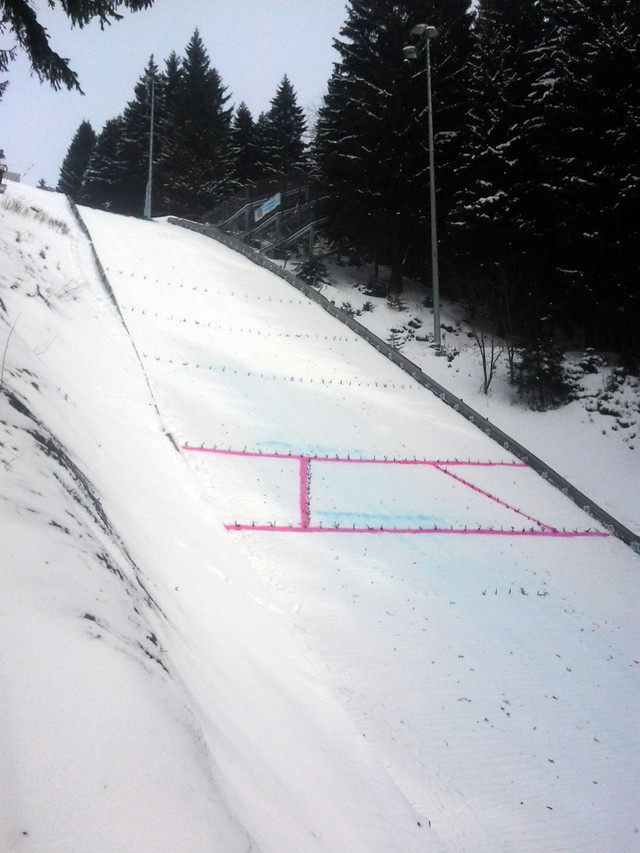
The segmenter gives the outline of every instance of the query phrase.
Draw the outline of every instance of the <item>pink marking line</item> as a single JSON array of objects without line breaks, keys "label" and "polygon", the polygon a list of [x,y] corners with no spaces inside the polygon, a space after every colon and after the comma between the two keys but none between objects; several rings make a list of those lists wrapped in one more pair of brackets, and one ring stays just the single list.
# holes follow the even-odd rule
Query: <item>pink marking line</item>
[{"label": "pink marking line", "polygon": [[299,478],[300,490],[300,506],[301,526],[308,529],[310,520],[309,501],[309,475],[310,477],[309,467],[310,461],[308,457],[302,456],[300,459],[300,474]]},{"label": "pink marking line", "polygon": [[185,445],[180,448],[184,451],[207,453],[236,456],[269,458],[292,459],[302,459],[302,454],[282,454],[265,452],[247,451],[240,451],[228,449],[223,449],[203,447],[198,447]]},{"label": "pink marking line", "polygon": [[425,465],[434,467],[447,466],[495,467],[513,467],[524,468],[528,467],[526,463],[518,461],[481,461],[396,459],[360,458],[317,456],[303,454],[232,450],[184,445],[180,448],[184,451],[259,458],[285,459],[301,460],[305,459],[316,462],[355,464],[406,465]]},{"label": "pink marking line", "polygon": [[499,530],[483,528],[472,529],[466,528],[387,528],[381,527],[375,528],[367,527],[363,528],[294,526],[268,525],[252,525],[235,523],[223,525],[229,531],[241,531],[287,533],[349,533],[377,535],[384,534],[405,534],[474,535],[497,536],[576,538],[603,538],[610,537],[610,533],[595,531],[570,531],[548,528],[541,530]]},{"label": "pink marking line", "polygon": [[456,481],[466,486],[502,506],[512,511],[540,527],[544,531],[550,532],[556,529],[540,521],[507,503],[496,496],[465,480],[461,477],[451,472],[440,466],[436,466],[442,473],[452,478]]}]

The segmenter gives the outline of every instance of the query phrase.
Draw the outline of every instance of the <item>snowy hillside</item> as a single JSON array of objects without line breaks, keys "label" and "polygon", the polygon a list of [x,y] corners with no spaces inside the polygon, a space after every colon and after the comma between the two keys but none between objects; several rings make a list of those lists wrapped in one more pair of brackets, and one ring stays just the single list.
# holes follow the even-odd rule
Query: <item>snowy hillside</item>
[{"label": "snowy hillside", "polygon": [[2,579],[0,745],[4,795],[0,802],[0,849],[45,853],[58,848],[79,853],[235,853],[471,851],[638,850],[637,780],[640,769],[638,611],[640,592],[639,558],[551,487],[286,283],[209,239],[172,226],[81,210],[118,303],[116,309],[100,280],[88,244],[62,196],[10,184],[0,209],[0,314],[3,354],[0,405],[0,570]]}]

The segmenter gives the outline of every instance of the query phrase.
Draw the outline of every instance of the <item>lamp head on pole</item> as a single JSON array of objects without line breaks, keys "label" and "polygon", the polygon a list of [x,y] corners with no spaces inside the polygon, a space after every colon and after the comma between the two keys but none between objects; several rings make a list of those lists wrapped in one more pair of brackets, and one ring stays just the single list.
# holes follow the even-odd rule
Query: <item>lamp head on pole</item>
[{"label": "lamp head on pole", "polygon": [[[410,31],[412,36],[417,36],[424,39],[425,43],[438,36],[438,31],[436,27],[425,24],[416,24]],[[418,58],[420,51],[420,45],[408,45],[403,48],[403,53],[405,60],[414,60]]]},{"label": "lamp head on pole", "polygon": [[425,24],[416,24],[411,31],[411,35],[418,36],[423,36],[427,39],[437,38],[438,34],[438,31],[436,27]]}]

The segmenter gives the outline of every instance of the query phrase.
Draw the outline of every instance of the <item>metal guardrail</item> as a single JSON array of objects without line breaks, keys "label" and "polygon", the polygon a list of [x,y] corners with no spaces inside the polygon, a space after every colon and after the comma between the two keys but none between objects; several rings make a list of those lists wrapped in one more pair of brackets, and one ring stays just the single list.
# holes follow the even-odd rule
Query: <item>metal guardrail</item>
[{"label": "metal guardrail", "polygon": [[267,197],[263,199],[256,199],[255,201],[247,202],[243,205],[231,215],[219,223],[219,227],[229,227],[234,222],[249,211],[252,211],[255,206],[262,204],[267,201]]},{"label": "metal guardrail", "polygon": [[126,324],[112,288],[95,248],[91,234],[75,203],[71,197],[67,195],[66,198],[72,213],[78,225],[87,238],[91,254],[98,272],[100,280],[103,285],[119,316],[126,328]]},{"label": "metal guardrail", "polygon": [[299,241],[304,237],[309,235],[311,231],[328,219],[324,217],[319,219],[311,221],[296,231],[286,236],[284,236],[272,243],[260,249],[260,253],[264,253],[280,247],[288,245]]},{"label": "metal guardrail", "polygon": [[368,342],[377,350],[423,386],[481,430],[490,438],[529,466],[544,479],[576,503],[579,507],[604,526],[607,531],[621,540],[640,556],[640,537],[579,490],[566,479],[529,450],[436,381],[426,374],[415,364],[329,300],[300,278],[249,247],[240,240],[210,225],[205,225],[187,220],[170,217],[167,222],[204,234],[237,251],[258,265],[267,269],[286,281]]},{"label": "metal guardrail", "polygon": [[[247,220],[251,219],[251,227],[242,228],[241,231],[253,230],[253,218],[251,214],[253,210],[266,202],[276,193],[280,193],[283,205],[281,209],[290,209],[292,205],[286,205],[286,199],[295,198],[300,202],[301,196],[307,200],[303,203],[309,203],[308,194],[308,183],[288,185],[282,186],[282,182],[278,179],[265,182],[252,190],[259,193],[252,198],[248,198],[243,194],[227,200],[212,210],[206,212],[199,220],[202,224],[214,224],[219,228],[226,230],[231,230],[230,226],[244,215]],[[239,229],[233,228],[234,233]]]}]

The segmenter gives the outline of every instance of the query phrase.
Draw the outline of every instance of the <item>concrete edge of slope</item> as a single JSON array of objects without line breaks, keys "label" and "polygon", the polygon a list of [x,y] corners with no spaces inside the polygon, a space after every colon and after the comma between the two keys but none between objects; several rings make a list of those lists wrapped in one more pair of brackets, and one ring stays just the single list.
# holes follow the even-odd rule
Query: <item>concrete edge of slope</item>
[{"label": "concrete edge of slope", "polygon": [[[115,309],[133,348],[137,360],[142,370],[150,395],[152,403],[157,414],[161,420],[161,416],[144,364],[129,330],[111,285],[98,255],[90,232],[75,202],[70,197],[66,196],[71,211],[79,227],[87,239],[91,255],[95,265],[98,277]],[[172,434],[162,424],[162,428],[165,435],[172,443],[175,449],[180,450]]]}]

